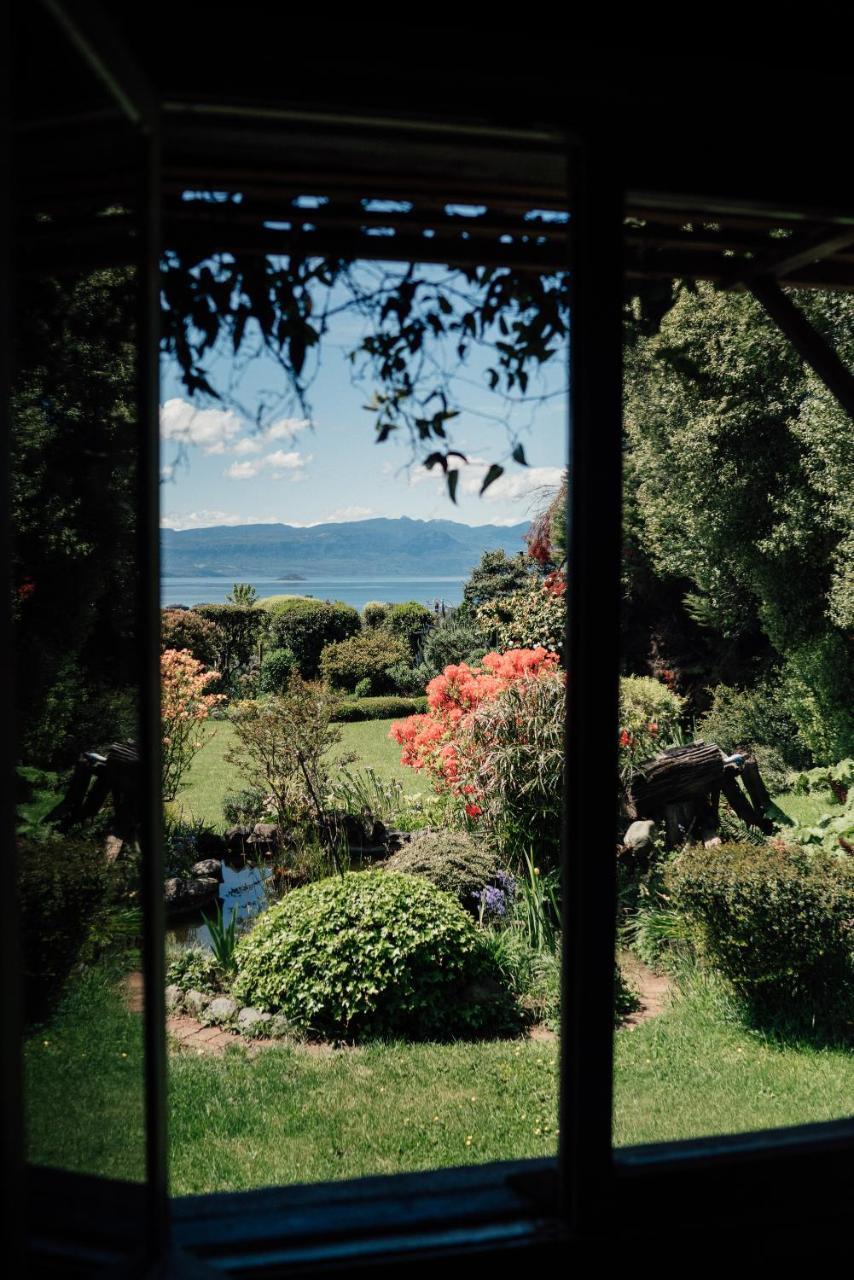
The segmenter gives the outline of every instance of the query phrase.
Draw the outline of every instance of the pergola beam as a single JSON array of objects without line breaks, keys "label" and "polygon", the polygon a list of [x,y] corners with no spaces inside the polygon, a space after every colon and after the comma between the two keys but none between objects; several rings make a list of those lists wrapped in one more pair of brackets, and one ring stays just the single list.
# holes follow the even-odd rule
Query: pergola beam
[{"label": "pergola beam", "polygon": [[801,357],[813,370],[838,401],[850,418],[854,421],[854,376],[827,342],[812,326],[802,312],[791,300],[776,281],[767,277],[759,277],[748,282],[747,287],[788,339]]}]

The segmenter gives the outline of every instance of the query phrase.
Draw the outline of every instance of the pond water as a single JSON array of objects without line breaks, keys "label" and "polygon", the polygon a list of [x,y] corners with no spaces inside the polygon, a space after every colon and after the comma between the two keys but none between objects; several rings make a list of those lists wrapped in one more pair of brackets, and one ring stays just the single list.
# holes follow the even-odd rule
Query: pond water
[{"label": "pond water", "polygon": [[[227,925],[236,913],[238,917],[238,929],[242,922],[260,913],[268,903],[264,881],[269,879],[272,870],[268,867],[242,866],[233,869],[223,860],[222,865],[223,879],[219,887],[219,897],[222,908],[223,922]],[[211,949],[211,937],[202,912],[171,923],[166,932],[166,941],[184,945],[198,945]],[[205,913],[209,918],[215,915],[215,908],[212,904]]]}]

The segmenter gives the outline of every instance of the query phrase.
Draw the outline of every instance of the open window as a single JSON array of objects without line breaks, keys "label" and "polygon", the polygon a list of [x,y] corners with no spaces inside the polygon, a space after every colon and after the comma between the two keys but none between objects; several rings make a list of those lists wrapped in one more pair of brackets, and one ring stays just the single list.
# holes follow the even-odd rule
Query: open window
[{"label": "open window", "polygon": [[[67,334],[56,315],[75,318],[74,270],[112,270],[127,273],[128,380],[137,415],[115,428],[127,450],[125,478],[109,473],[136,538],[136,562],[108,568],[134,600],[122,640],[139,689],[137,784],[143,799],[140,831],[145,1075],[139,1082],[139,1123],[114,1133],[125,1147],[112,1178],[54,1168],[25,1170],[25,1140],[8,1144],[9,1186],[26,1195],[13,1222],[35,1260],[61,1274],[86,1274],[135,1261],[237,1273],[297,1274],[334,1265],[354,1271],[474,1253],[494,1258],[511,1249],[553,1262],[581,1243],[631,1235],[666,1197],[676,1235],[715,1227],[722,1237],[766,1242],[798,1222],[806,1235],[841,1224],[854,1128],[850,1121],[639,1147],[612,1147],[613,1002],[616,882],[612,832],[601,816],[612,811],[617,770],[621,520],[623,306],[626,280],[665,281],[677,276],[747,284],[849,410],[852,376],[800,320],[770,276],[819,288],[852,285],[850,203],[831,191],[824,209],[804,170],[790,169],[779,189],[758,180],[747,161],[729,169],[712,146],[705,170],[667,169],[667,154],[648,159],[624,143],[621,93],[607,80],[607,108],[591,120],[592,101],[538,49],[555,78],[546,91],[528,80],[525,107],[509,107],[491,77],[438,112],[426,74],[384,96],[342,71],[341,90],[320,97],[309,84],[283,95],[269,63],[259,90],[246,60],[240,93],[201,88],[171,52],[161,63],[135,17],[108,19],[92,4],[47,4],[18,12],[14,251],[17,280],[9,318],[45,359],[13,368],[11,402],[29,392],[28,412],[48,415],[57,397],[66,395],[63,421],[79,423],[84,448],[99,368],[90,342],[91,369],[50,352]],[[160,266],[164,252],[187,265],[238,246],[258,256],[294,251],[370,257],[380,230],[400,259],[570,268],[571,294],[567,759],[563,868],[565,889],[560,1148],[556,1158],[170,1202],[167,1194],[162,873],[159,752],[158,397]],[[6,1030],[11,1117],[20,1116],[18,907],[12,894],[4,896]],[[281,200],[312,194],[325,198],[297,227],[280,222]],[[37,603],[42,582],[21,571],[9,623]],[[484,202],[485,212],[463,229],[448,206],[449,173],[459,202]],[[526,221],[526,214],[543,209],[569,213],[569,221]],[[242,201],[185,199],[186,192],[240,193]],[[770,253],[768,227],[787,230],[784,253]],[[110,561],[107,521],[88,532]],[[51,91],[33,73],[47,53]],[[42,284],[72,278],[58,300]],[[363,201],[398,201],[375,216]],[[125,1157],[132,1141],[139,1157],[133,1174]],[[186,37],[191,19],[178,8],[178,27]],[[99,301],[83,299],[94,321]]]}]

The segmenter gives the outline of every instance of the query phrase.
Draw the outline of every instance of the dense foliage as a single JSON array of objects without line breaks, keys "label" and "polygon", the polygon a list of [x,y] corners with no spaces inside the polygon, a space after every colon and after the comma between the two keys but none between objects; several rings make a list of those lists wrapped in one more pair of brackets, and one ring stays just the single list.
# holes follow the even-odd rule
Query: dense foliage
[{"label": "dense foliage", "polygon": [[226,647],[226,635],[219,626],[208,617],[192,609],[169,608],[161,611],[161,650],[185,650],[207,668],[214,668]]},{"label": "dense foliage", "polygon": [[290,648],[276,648],[266,653],[262,660],[258,675],[258,692],[262,694],[272,693],[277,694],[284,692],[292,675],[296,670],[296,659]]},{"label": "dense foliage", "polygon": [[435,616],[432,610],[414,601],[389,605],[382,627],[393,636],[405,643],[407,657],[414,659],[426,640],[435,622]]},{"label": "dense foliage", "polygon": [[360,631],[361,623],[358,611],[345,604],[311,600],[296,599],[273,611],[269,621],[269,644],[274,648],[288,648],[293,653],[300,673],[304,679],[315,679],[319,675],[321,655],[326,646],[355,635]]},{"label": "dense foliage", "polygon": [[337,705],[332,718],[336,721],[345,723],[370,720],[382,720],[426,712],[426,696],[417,697],[379,696],[369,696],[361,697],[356,700],[342,700]]},{"label": "dense foliage", "polygon": [[854,1014],[854,862],[817,852],[809,852],[776,841],[762,846],[733,844],[706,849],[698,845],[682,851],[667,870],[666,886],[674,906],[699,927],[703,954],[728,978],[757,1014],[802,1020],[840,1018],[836,1031],[843,1035]]},{"label": "dense foliage", "polygon": [[193,758],[204,745],[208,735],[204,727],[212,711],[223,700],[223,695],[209,692],[211,684],[216,682],[218,673],[205,670],[202,664],[187,651],[165,650],[161,655],[161,717],[162,727],[161,760],[162,797],[164,801],[174,800]]},{"label": "dense foliage", "polygon": [[493,884],[500,869],[498,857],[493,850],[464,831],[424,829],[413,834],[412,838],[384,863],[385,870],[422,876],[440,889],[452,895],[469,911],[476,915],[481,891],[487,886]]},{"label": "dense foliage", "polygon": [[410,652],[406,641],[380,629],[364,630],[344,640],[328,644],[320,656],[320,675],[335,688],[347,692],[353,692],[360,683],[367,682],[360,691],[365,696],[388,694],[397,691],[393,670],[397,665],[408,662]]},{"label": "dense foliage", "polygon": [[264,613],[248,605],[225,604],[201,604],[194,607],[193,612],[215,625],[222,640],[216,655],[216,666],[221,675],[222,685],[229,694],[241,694],[241,680],[258,660],[268,618]]},{"label": "dense foliage", "polygon": [[501,1029],[508,1016],[507,1002],[485,999],[472,985],[497,976],[479,942],[475,925],[460,906],[421,877],[372,870],[330,878],[294,891],[267,912],[237,947],[238,976],[233,989],[240,998],[269,1011],[282,1011],[294,1025],[312,1033],[344,1040],[403,1035],[413,1038],[442,1038]]}]

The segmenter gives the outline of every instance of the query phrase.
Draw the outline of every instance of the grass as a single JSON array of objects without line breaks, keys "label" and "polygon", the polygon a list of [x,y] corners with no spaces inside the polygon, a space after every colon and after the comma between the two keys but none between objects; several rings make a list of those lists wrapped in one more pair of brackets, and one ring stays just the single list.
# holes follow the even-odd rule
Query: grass
[{"label": "grass", "polygon": [[[228,790],[236,790],[245,785],[233,767],[225,761],[225,753],[235,740],[234,730],[230,722],[224,720],[216,723],[213,736],[193,760],[185,782],[173,806],[174,812],[183,814],[185,818],[215,826],[223,826],[222,797]],[[428,779],[414,770],[400,764],[400,747],[387,737],[392,720],[375,720],[340,725],[342,739],[339,746],[333,749],[333,760],[349,752],[357,756],[356,767],[371,767],[383,779],[397,779],[403,785],[405,794],[422,795],[432,794],[432,789]]]},{"label": "grass", "polygon": [[[550,1154],[556,1147],[557,1044],[497,1041],[443,1045],[391,1043],[335,1051],[273,1046],[250,1058],[239,1042],[220,1059],[173,1054],[170,1061],[169,1104],[172,1192],[180,1194],[336,1179]],[[616,1033],[614,1141],[623,1145],[826,1120],[849,1115],[854,1088],[854,1055],[842,1050],[781,1041],[741,1026],[720,982],[697,977],[660,1017]],[[124,1178],[142,1177],[142,1049],[139,1015],[128,1013],[108,976],[91,972],[75,982],[53,1024],[28,1038],[25,1051],[29,1155],[37,1163]]]}]

